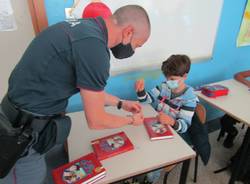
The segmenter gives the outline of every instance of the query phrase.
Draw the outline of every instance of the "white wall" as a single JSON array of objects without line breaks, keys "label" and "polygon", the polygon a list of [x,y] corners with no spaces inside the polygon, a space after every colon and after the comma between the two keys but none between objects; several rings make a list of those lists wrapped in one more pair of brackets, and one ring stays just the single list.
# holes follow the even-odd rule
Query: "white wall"
[{"label": "white wall", "polygon": [[14,9],[14,14],[17,25],[17,30],[13,31],[4,32],[0,32],[0,101],[4,95],[7,91],[8,87],[8,79],[10,74],[12,70],[18,62],[24,51],[34,36],[34,33],[30,14],[28,6],[27,0],[11,0],[13,11]]},{"label": "white wall", "polygon": [[[111,56],[111,74],[113,75],[130,71],[145,70],[155,68],[160,68],[162,62],[168,58],[171,54],[187,54],[192,59],[192,63],[212,57],[214,45],[222,7],[224,0],[149,0],[102,0],[106,5],[110,7],[111,11],[115,12],[119,7],[130,4],[137,4],[145,8],[149,16],[151,24],[151,34],[149,39],[143,47],[137,49],[133,57],[125,59],[122,62]],[[74,10],[73,12],[73,16],[78,17],[82,17],[82,11],[90,1],[88,0],[81,0]]]}]

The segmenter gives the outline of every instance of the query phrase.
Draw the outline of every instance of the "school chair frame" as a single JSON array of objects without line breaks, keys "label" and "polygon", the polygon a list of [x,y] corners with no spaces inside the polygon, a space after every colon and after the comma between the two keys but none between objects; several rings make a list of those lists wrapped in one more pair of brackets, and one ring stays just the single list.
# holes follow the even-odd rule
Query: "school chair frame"
[{"label": "school chair frame", "polygon": [[[195,112],[198,118],[200,123],[205,124],[206,120],[206,110],[204,106],[202,104],[198,103],[196,107]],[[198,166],[198,164],[199,156],[197,152],[196,153],[195,161],[194,174],[194,178],[193,180],[196,184],[197,180]],[[166,184],[167,184],[167,178],[169,173],[175,166],[176,165],[172,165],[164,168],[165,169],[165,173],[163,183]],[[196,151],[195,148],[194,150]]]}]

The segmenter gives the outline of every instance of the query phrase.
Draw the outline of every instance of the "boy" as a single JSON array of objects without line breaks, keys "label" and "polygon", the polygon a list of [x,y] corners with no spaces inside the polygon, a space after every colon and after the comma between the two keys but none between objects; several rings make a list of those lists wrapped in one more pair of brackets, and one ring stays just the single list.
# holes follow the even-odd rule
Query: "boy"
[{"label": "boy", "polygon": [[170,125],[179,133],[185,133],[191,124],[191,122],[198,99],[195,94],[193,88],[185,84],[185,80],[187,79],[187,75],[190,69],[191,62],[187,55],[171,55],[167,60],[163,62],[161,69],[163,73],[166,78],[166,81],[161,83],[160,85],[147,92],[145,91],[144,86],[144,80],[140,80],[136,81],[135,88],[139,101],[143,103],[149,103],[153,106],[155,110],[159,112],[158,118],[161,123]]},{"label": "boy", "polygon": [[[190,67],[191,63],[189,57],[185,55],[172,55],[165,61],[162,64],[161,70],[166,78],[166,80],[151,90],[147,92],[145,90],[144,80],[143,79],[136,81],[135,88],[138,98],[141,103],[150,103],[158,113],[159,111],[158,118],[159,122],[163,124],[167,124],[173,127],[174,130],[181,134],[186,132],[188,128],[191,124],[192,119],[198,100],[198,99],[194,92],[193,88],[185,84]],[[160,170],[156,171],[148,174],[148,180],[151,182],[155,182],[160,176]]]}]

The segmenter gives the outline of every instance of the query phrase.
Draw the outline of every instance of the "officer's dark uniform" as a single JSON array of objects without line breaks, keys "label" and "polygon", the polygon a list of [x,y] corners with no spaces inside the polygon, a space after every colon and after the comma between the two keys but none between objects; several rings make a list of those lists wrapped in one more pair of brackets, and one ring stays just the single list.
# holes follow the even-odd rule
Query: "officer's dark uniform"
[{"label": "officer's dark uniform", "polygon": [[[42,115],[49,116],[59,114],[65,111],[69,97],[78,92],[80,88],[98,91],[103,90],[109,77],[110,57],[108,46],[107,47],[108,39],[107,29],[103,19],[99,17],[96,19],[89,19],[75,20],[67,22],[63,22],[53,25],[42,32],[34,39],[26,50],[21,59],[11,74],[9,81],[9,87],[7,95],[10,101],[17,107],[28,112],[38,115]],[[30,154],[22,158],[16,163],[15,168],[16,179],[18,184],[29,184],[39,183],[43,179],[44,175],[44,158],[34,150],[35,146],[31,149]],[[5,183],[12,183],[14,176],[12,170],[7,177],[0,181],[0,184]],[[50,137],[47,133],[47,140]],[[43,163],[39,164],[41,160]]]}]

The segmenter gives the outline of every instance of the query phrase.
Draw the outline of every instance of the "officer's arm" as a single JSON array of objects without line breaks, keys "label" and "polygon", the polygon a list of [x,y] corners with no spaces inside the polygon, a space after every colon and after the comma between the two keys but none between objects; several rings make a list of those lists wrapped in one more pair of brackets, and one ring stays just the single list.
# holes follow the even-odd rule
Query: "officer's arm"
[{"label": "officer's arm", "polygon": [[81,96],[84,103],[84,109],[89,128],[94,129],[116,128],[129,124],[133,123],[133,118],[129,117],[123,117],[115,115],[105,112],[104,108],[105,102],[105,92],[103,91],[94,91],[81,88],[80,91]]},{"label": "officer's arm", "polygon": [[108,106],[117,106],[119,101],[121,100],[117,97],[112,95],[105,92],[104,91],[104,95],[105,99],[104,104]]}]

